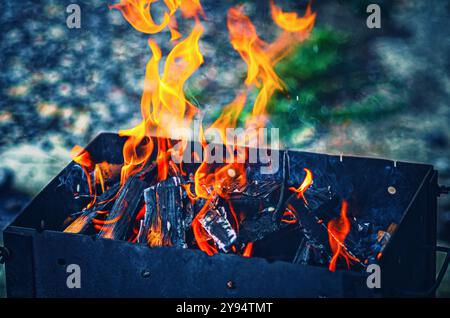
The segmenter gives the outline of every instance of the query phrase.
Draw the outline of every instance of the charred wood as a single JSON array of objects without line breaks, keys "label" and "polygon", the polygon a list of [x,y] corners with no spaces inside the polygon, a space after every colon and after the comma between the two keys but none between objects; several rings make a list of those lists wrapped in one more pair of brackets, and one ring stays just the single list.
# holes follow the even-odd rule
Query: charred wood
[{"label": "charred wood", "polygon": [[179,248],[186,248],[185,235],[185,230],[183,216],[182,188],[178,177],[172,177],[144,190],[144,195],[146,210],[144,219],[142,232],[138,240],[142,243],[146,242],[151,246],[173,246]]},{"label": "charred wood", "polygon": [[68,218],[64,223],[70,225],[65,228],[64,232],[73,233],[87,233],[92,227],[92,221],[96,216],[99,211],[108,211],[112,208],[114,201],[114,197],[121,186],[117,183],[98,196],[93,206],[80,212],[72,214]]},{"label": "charred wood", "polygon": [[203,227],[213,239],[219,249],[225,252],[228,252],[230,248],[237,239],[237,235],[231,224],[228,219],[226,211],[224,207],[220,206],[221,207],[213,207],[208,210],[205,214],[199,221]]},{"label": "charred wood", "polygon": [[122,240],[126,239],[130,229],[135,219],[139,205],[142,200],[142,194],[147,184],[135,175],[127,179],[120,191],[118,196],[106,220],[107,221],[98,235],[107,238]]}]

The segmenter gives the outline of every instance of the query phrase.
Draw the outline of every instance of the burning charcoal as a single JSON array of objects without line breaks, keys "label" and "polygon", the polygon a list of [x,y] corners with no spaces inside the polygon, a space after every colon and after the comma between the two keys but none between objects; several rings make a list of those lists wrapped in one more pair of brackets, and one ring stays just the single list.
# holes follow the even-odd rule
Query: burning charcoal
[{"label": "burning charcoal", "polygon": [[252,217],[265,208],[269,208],[273,205],[273,201],[279,197],[279,191],[280,186],[279,182],[271,180],[267,181],[255,180],[250,182],[243,192],[235,192],[230,194],[230,198],[234,205],[242,207],[240,209],[245,211],[248,217]]},{"label": "burning charcoal", "polygon": [[111,210],[112,207],[114,202],[113,198],[116,195],[120,188],[120,185],[121,184],[117,183],[112,186],[106,190],[99,196],[97,198],[94,208],[96,211],[100,211]]},{"label": "burning charcoal", "polygon": [[98,211],[105,211],[110,210],[113,203],[113,198],[116,194],[120,187],[119,183],[115,185],[108,189],[103,193],[97,197],[96,204],[90,208],[77,213],[71,215],[64,223],[65,224],[72,223],[65,228],[64,232],[73,233],[86,233],[91,227],[93,218],[96,216]]},{"label": "burning charcoal", "polygon": [[328,221],[337,217],[338,217],[337,211],[339,211],[339,203],[340,201],[337,195],[333,193],[327,188],[324,189],[310,188],[304,195],[306,200],[299,198],[294,193],[288,201],[288,205],[292,206],[296,214],[304,235],[312,245],[327,245],[328,239],[328,233],[326,225]]},{"label": "burning charcoal", "polygon": [[259,213],[247,219],[241,227],[239,234],[239,244],[246,244],[250,242],[255,242],[262,239],[270,234],[285,228],[291,228],[298,225],[287,224],[281,222],[281,217],[283,213],[282,206],[284,205],[286,185],[288,178],[290,167],[289,151],[285,151],[283,155],[282,178],[280,186],[278,181],[255,181],[253,184],[257,186],[261,182],[262,189],[255,192],[251,186],[245,191],[259,195],[268,194],[265,197],[270,195],[280,188],[279,192],[278,203],[274,206],[270,206],[265,208]]},{"label": "burning charcoal", "polygon": [[98,235],[107,238],[123,240],[126,239],[129,230],[136,216],[138,209],[146,183],[135,176],[131,176],[125,183],[120,191],[118,196],[107,218],[107,222]]},{"label": "burning charcoal", "polygon": [[[287,203],[296,213],[302,232],[306,239],[306,243],[297,253],[296,261],[301,263],[310,264],[326,264],[332,259],[333,253],[330,248],[329,239],[335,237],[328,229],[327,224],[332,220],[338,218],[339,205],[340,201],[339,197],[328,188],[309,188],[307,192],[304,194],[304,198],[298,198],[295,194],[291,196]],[[338,242],[350,256],[354,256],[347,245],[343,246],[343,242]]]},{"label": "burning charcoal", "polygon": [[266,198],[280,187],[280,183],[278,181],[274,180],[260,181],[262,180],[254,180],[248,184],[243,193],[245,195],[252,197]]},{"label": "burning charcoal", "polygon": [[218,247],[220,249],[225,252],[228,252],[231,245],[236,241],[237,237],[236,233],[232,227],[229,221],[224,207],[221,206],[217,208],[213,208],[206,212],[206,214],[200,220],[200,222],[203,227],[214,240]]},{"label": "burning charcoal", "polygon": [[239,233],[239,242],[245,244],[249,242],[255,242],[262,239],[268,235],[279,230],[282,227],[287,227],[282,225],[277,221],[273,218],[272,214],[274,213],[275,209],[274,207],[270,207],[265,209],[258,215],[252,218],[248,219],[242,224],[241,229]]},{"label": "burning charcoal", "polygon": [[184,217],[183,221],[184,223],[184,227],[185,231],[191,228],[193,220],[195,216],[195,212],[194,210],[195,204],[191,203],[193,202],[188,201],[185,206]]},{"label": "burning charcoal", "polygon": [[97,211],[91,209],[87,209],[82,212],[77,214],[75,219],[74,220],[75,215],[70,216],[64,223],[66,224],[69,222],[71,222],[69,226],[67,226],[64,230],[64,232],[69,233],[84,233],[90,228],[91,228],[93,218],[96,216]]},{"label": "burning charcoal", "polygon": [[328,252],[327,254],[323,245],[317,245],[313,242],[304,239],[300,245],[294,258],[293,263],[297,264],[310,265],[324,265],[328,264]]},{"label": "burning charcoal", "polygon": [[151,246],[172,246],[180,248],[186,248],[185,235],[185,231],[183,217],[182,189],[179,178],[173,177],[161,182],[156,185],[149,188],[145,189],[144,194],[146,209],[144,220],[142,225],[143,229],[138,240],[140,242],[146,242]]}]

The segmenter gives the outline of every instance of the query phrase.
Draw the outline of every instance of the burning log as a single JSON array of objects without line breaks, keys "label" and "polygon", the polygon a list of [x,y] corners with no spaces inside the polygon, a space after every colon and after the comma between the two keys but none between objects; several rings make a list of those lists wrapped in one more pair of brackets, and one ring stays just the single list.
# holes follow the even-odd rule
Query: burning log
[{"label": "burning log", "polygon": [[180,248],[186,248],[184,223],[183,218],[183,212],[182,189],[179,178],[173,177],[156,184],[158,185],[145,189],[144,194],[145,204],[146,210],[141,232],[138,239],[139,242],[146,242],[151,246],[172,246]]},{"label": "burning log", "polygon": [[295,256],[292,263],[299,264],[328,265],[329,259],[329,253],[325,250],[323,245],[319,244],[318,246],[315,242],[311,242],[305,238],[301,243],[298,248]]},{"label": "burning log", "polygon": [[302,232],[306,240],[303,245],[299,246],[294,262],[306,264],[330,264],[330,270],[334,271],[338,257],[343,255],[348,265],[350,260],[354,261],[364,266],[345,243],[345,238],[347,234],[345,230],[350,230],[350,225],[345,229],[337,228],[341,221],[348,221],[346,214],[346,201],[343,202],[343,208],[346,220],[342,220],[342,215],[337,214],[340,198],[328,188],[309,188],[308,192],[303,194],[301,198],[294,194],[290,198],[287,203],[289,209],[296,214]]},{"label": "burning log", "polygon": [[276,206],[270,206],[265,208],[255,216],[245,221],[239,234],[239,242],[242,244],[246,244],[250,242],[255,242],[261,240],[270,234],[288,227],[290,228],[294,227],[290,224],[281,223],[281,217],[283,212],[282,208],[285,203],[285,192],[290,170],[290,163],[289,152],[286,150],[283,155],[282,178],[280,186],[277,182],[263,182],[263,185],[260,191],[256,192],[258,196],[263,195],[267,197],[273,193],[280,187],[278,201]]},{"label": "burning log", "polygon": [[72,223],[65,228],[64,232],[71,233],[85,233],[89,231],[92,227],[93,221],[99,212],[109,211],[114,201],[114,197],[119,189],[119,184],[115,184],[99,196],[97,197],[95,202],[93,206],[80,212],[70,215],[64,224]]},{"label": "burning log", "polygon": [[136,216],[139,204],[140,204],[143,192],[146,186],[145,182],[141,180],[136,176],[129,177],[121,189],[117,198],[101,230],[98,235],[107,238],[122,240],[127,238],[128,232]]},{"label": "burning log", "polygon": [[237,239],[237,235],[235,231],[228,220],[226,211],[224,207],[220,206],[221,207],[211,207],[199,221],[200,223],[206,231],[213,239],[219,249],[225,252],[228,252],[230,248]]},{"label": "burning log", "polygon": [[282,225],[275,220],[274,219],[272,214],[274,213],[275,209],[274,207],[268,207],[255,217],[248,219],[242,224],[241,229],[239,233],[239,243],[243,244],[247,244],[249,242],[255,242],[261,240],[270,234],[280,230],[283,227],[287,227]]}]

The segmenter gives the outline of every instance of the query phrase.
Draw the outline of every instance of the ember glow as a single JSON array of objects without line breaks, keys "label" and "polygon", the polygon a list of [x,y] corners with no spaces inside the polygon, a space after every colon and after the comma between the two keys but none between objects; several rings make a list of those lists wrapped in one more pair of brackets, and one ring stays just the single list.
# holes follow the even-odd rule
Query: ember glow
[{"label": "ember glow", "polygon": [[340,217],[336,219],[329,221],[328,226],[327,226],[330,234],[329,237],[329,243],[331,248],[334,253],[329,265],[329,270],[335,272],[338,259],[342,259],[346,262],[347,268],[350,268],[351,261],[360,262],[357,258],[350,254],[345,246],[345,240],[347,236],[350,231],[350,222],[347,215],[347,211],[348,205],[345,199],[342,204]]},{"label": "ember glow", "polygon": [[[229,140],[227,129],[237,127],[241,115],[247,104],[252,103],[251,116],[247,117],[244,128],[246,132],[265,126],[269,116],[268,103],[275,92],[284,90],[285,85],[274,69],[276,65],[291,49],[306,39],[312,30],[316,17],[309,4],[304,17],[294,12],[284,12],[270,0],[271,12],[274,23],[281,31],[272,43],[263,40],[242,6],[232,7],[227,12],[227,25],[231,47],[238,52],[247,67],[245,80],[236,92],[231,92],[235,99],[223,108],[218,118],[209,127],[200,127],[197,141],[204,150],[211,146],[208,137],[217,132],[228,161],[219,164],[209,162],[208,154],[213,153],[207,150],[198,168],[188,177],[182,162],[174,162],[174,156],[182,158],[191,136],[181,135],[176,142],[170,139],[173,128],[189,128],[195,117],[202,114],[202,110],[191,103],[185,96],[185,86],[194,73],[198,72],[204,61],[200,48],[200,43],[204,30],[202,22],[206,17],[199,0],[163,0],[166,10],[156,23],[149,10],[156,0],[123,0],[109,8],[118,10],[135,30],[152,35],[169,28],[172,48],[165,57],[157,42],[150,37],[148,44],[152,55],[146,66],[144,85],[140,106],[142,120],[136,127],[120,131],[119,135],[126,138],[123,148],[123,163],[119,174],[120,181],[114,189],[109,182],[113,179],[112,166],[105,162],[95,163],[87,151],[79,147],[74,148],[74,162],[81,166],[88,184],[90,200],[81,213],[64,231],[72,233],[82,233],[91,223],[96,234],[105,238],[123,239],[133,243],[146,243],[149,247],[169,246],[185,248],[193,244],[184,240],[184,234],[178,231],[185,224],[174,211],[198,209],[189,222],[195,246],[210,256],[219,252],[234,253],[248,258],[253,255],[255,242],[251,240],[237,242],[247,211],[235,211],[232,194],[242,193],[248,185],[246,166],[249,148],[237,147],[235,140]],[[330,270],[335,271],[337,257],[343,257],[348,263],[355,258],[345,250],[344,242],[350,228],[346,213],[347,205],[344,201],[341,217],[328,223],[329,243],[334,255],[330,263]],[[301,185],[289,187],[295,197],[308,205],[305,194],[314,181],[312,172],[305,168],[305,177]],[[281,212],[279,222],[285,226],[297,226],[302,217],[289,203]],[[178,28],[178,18],[191,20],[191,29],[185,33]],[[257,134],[248,133],[245,141],[246,145],[256,144]],[[256,98],[251,102],[249,96],[256,91]],[[272,207],[266,211],[280,213]]]}]

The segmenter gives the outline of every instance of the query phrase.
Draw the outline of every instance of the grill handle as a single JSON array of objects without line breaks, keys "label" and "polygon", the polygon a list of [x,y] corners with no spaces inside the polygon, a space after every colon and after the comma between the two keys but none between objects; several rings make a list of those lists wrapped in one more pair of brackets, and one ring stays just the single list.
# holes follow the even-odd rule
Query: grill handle
[{"label": "grill handle", "polygon": [[450,247],[434,246],[436,247],[428,247],[426,248],[434,249],[435,252],[439,252],[446,253],[446,256],[444,261],[440,269],[435,282],[428,290],[421,292],[406,291],[402,290],[401,293],[406,296],[415,297],[429,297],[433,295],[439,287],[445,275],[447,270],[450,263]]}]

